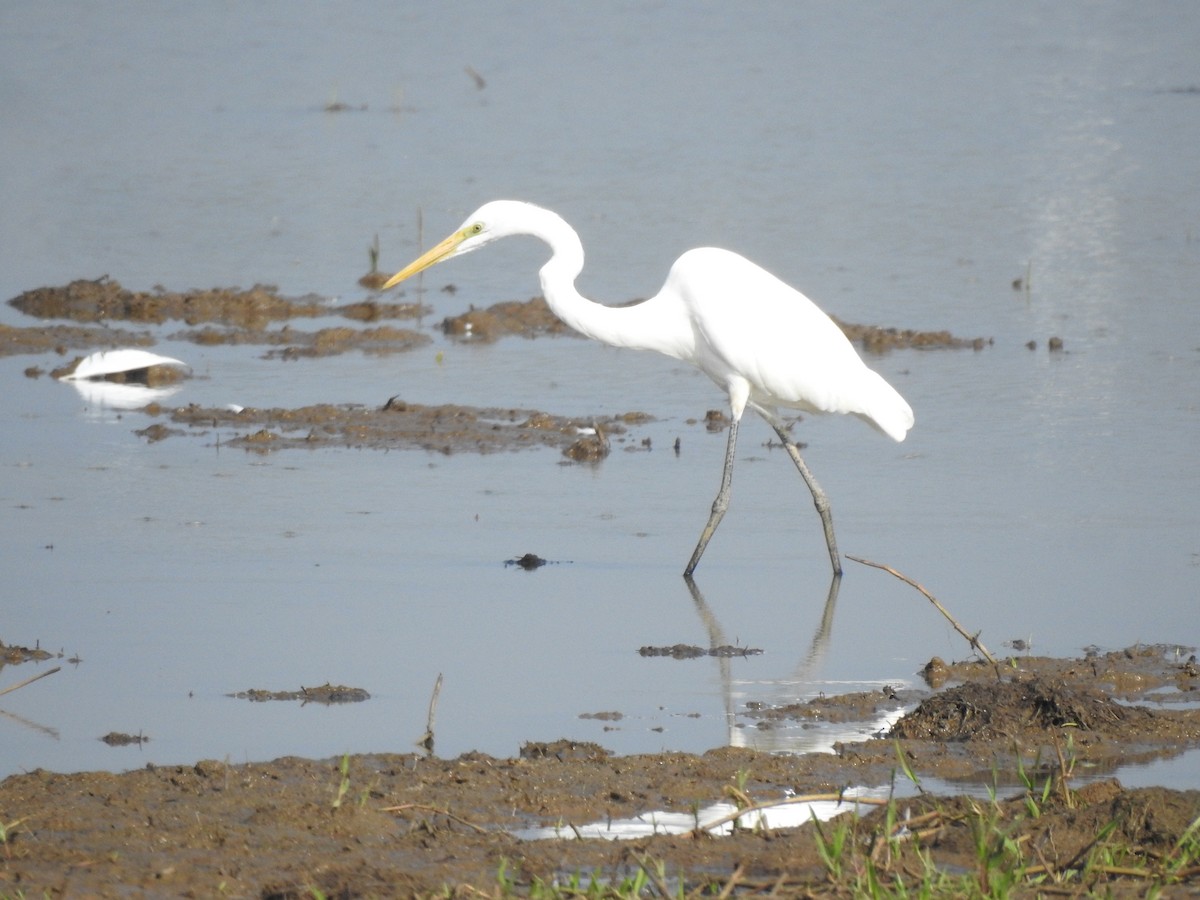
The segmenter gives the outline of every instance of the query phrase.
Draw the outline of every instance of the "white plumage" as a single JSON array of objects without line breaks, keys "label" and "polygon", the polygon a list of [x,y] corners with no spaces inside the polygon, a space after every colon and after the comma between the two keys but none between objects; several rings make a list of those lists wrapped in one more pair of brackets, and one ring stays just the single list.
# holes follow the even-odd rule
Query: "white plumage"
[{"label": "white plumage", "polygon": [[822,520],[835,576],[842,573],[827,499],[804,463],[779,414],[779,408],[856,415],[899,442],[915,422],[910,406],[883,378],[866,366],[838,326],[804,295],[740,255],[718,248],[701,248],[685,252],[672,267],[660,292],[642,303],[623,307],[608,307],[582,297],[574,286],[585,260],[578,234],[557,213],[520,201],[492,201],[470,215],[461,228],[391,278],[384,290],[438,262],[476,249],[507,235],[531,235],[546,242],[552,255],[539,274],[547,305],[567,324],[584,335],[615,346],[653,350],[692,363],[708,375],[729,397],[731,424],[721,484],[708,521],[684,574],[690,577],[728,505],[738,425],[747,405],[759,412],[776,431],[810,489]]},{"label": "white plumage", "polygon": [[106,377],[118,374],[147,369],[153,366],[161,366],[183,370],[191,369],[187,364],[179,360],[136,348],[123,348],[106,351],[100,351],[83,358],[72,372],[62,377],[62,380],[82,380]]}]

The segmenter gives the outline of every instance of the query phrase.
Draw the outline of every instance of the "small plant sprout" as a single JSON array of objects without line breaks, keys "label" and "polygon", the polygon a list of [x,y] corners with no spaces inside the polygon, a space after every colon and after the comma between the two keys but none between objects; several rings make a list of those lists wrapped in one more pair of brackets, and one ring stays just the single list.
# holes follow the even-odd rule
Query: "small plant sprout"
[{"label": "small plant sprout", "polygon": [[350,779],[349,775],[350,763],[350,758],[348,753],[343,755],[339,765],[340,780],[336,789],[336,793],[331,805],[332,810],[337,810],[341,805],[350,788]]}]

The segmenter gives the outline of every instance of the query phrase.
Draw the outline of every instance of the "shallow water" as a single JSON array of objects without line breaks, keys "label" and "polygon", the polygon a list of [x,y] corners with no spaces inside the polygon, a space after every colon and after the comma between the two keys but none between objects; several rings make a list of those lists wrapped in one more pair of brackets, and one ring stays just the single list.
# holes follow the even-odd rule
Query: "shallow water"
[{"label": "shallow water", "polygon": [[[722,244],[751,256],[843,319],[993,338],[985,351],[897,352],[871,361],[914,405],[917,428],[898,446],[850,420],[805,420],[806,458],[831,497],[842,551],[890,564],[924,584],[996,653],[1017,638],[1050,655],[1148,640],[1200,644],[1195,614],[1200,573],[1200,400],[1200,156],[1200,12],[1191,3],[900,7],[778,4],[748,19],[720,6],[469,4],[463,18],[369,3],[59,9],[17,3],[0,10],[0,296],[106,273],[133,289],[274,283],[285,293],[354,301],[375,233],[388,270],[403,264],[488,198],[516,195],[554,207],[579,229],[589,254],[582,290],[618,302],[655,291],[673,257],[691,245]],[[3,641],[61,649],[82,661],[0,700],[1,774],[39,766],[58,770],[406,749],[422,733],[434,679],[442,673],[435,750],[513,754],[524,740],[593,739],[621,753],[774,740],[733,715],[749,700],[769,702],[911,680],[929,656],[965,657],[965,645],[917,593],[881,571],[850,564],[826,635],[821,635],[829,563],[805,489],[760,422],[744,427],[731,510],[696,574],[703,608],[680,577],[715,491],[725,439],[687,422],[722,402],[705,378],[670,360],[563,338],[469,346],[436,341],[411,353],[286,362],[258,359],[259,350],[160,342],[156,351],[188,361],[198,374],[168,402],[268,406],[387,400],[529,407],[566,415],[649,411],[652,452],[616,452],[597,467],[567,466],[553,451],[478,456],[346,450],[254,456],[191,437],[146,444],[142,414],[96,408],[68,386],[21,373],[60,362],[51,354],[0,358],[0,546],[5,563]],[[429,328],[445,314],[536,293],[540,246],[514,240],[428,274]],[[248,703],[224,695],[251,687],[285,691],[329,681],[367,688],[371,701],[342,708]],[[765,653],[736,661],[644,659],[639,646],[707,642],[715,632]],[[143,747],[112,749],[95,739],[113,729],[152,737]],[[528,574],[501,563],[528,551],[562,563]],[[28,665],[3,672],[0,687],[38,671]],[[33,325],[4,305],[0,324]],[[618,723],[577,716],[617,710]],[[333,99],[362,109],[324,112]]]}]

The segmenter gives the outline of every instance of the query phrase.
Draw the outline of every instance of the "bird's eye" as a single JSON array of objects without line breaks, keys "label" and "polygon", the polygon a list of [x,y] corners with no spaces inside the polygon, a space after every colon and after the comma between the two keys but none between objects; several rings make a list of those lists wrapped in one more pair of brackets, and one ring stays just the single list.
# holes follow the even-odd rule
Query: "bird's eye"
[{"label": "bird's eye", "polygon": [[482,222],[475,222],[469,229],[469,233],[472,235],[476,235],[482,232],[484,227]]}]

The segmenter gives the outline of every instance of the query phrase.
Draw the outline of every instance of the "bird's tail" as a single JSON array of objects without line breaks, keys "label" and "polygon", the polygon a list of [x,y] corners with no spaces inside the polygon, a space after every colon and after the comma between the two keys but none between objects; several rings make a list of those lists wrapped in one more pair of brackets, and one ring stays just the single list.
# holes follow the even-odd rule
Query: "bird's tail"
[{"label": "bird's tail", "polygon": [[862,386],[860,408],[853,412],[898,442],[902,442],[914,423],[914,415],[910,406],[898,392],[884,379],[874,371],[864,367],[864,382]]}]

